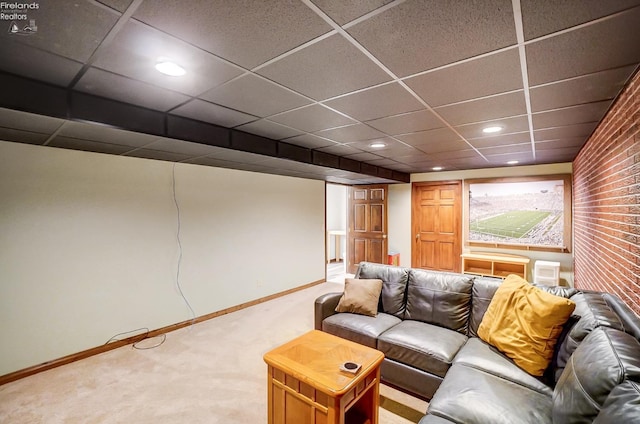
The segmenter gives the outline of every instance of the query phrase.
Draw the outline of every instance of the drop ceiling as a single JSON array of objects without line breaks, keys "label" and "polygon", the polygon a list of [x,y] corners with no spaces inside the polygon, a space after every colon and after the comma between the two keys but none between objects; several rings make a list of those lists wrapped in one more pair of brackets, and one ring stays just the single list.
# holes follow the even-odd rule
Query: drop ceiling
[{"label": "drop ceiling", "polygon": [[[0,21],[0,79],[0,140],[310,178],[349,184],[408,181],[411,173],[431,172],[434,167],[453,170],[500,167],[513,160],[522,165],[571,162],[640,64],[640,1],[440,0],[366,0],[346,2],[342,0],[185,0],[178,2],[155,0],[64,1],[39,1],[37,10],[25,10],[28,20]],[[160,57],[170,58],[187,70],[183,77],[167,77],[153,69]],[[482,133],[486,126],[501,126],[501,133]],[[384,142],[383,148],[371,147],[373,142]],[[19,32],[10,31],[17,21]]]}]

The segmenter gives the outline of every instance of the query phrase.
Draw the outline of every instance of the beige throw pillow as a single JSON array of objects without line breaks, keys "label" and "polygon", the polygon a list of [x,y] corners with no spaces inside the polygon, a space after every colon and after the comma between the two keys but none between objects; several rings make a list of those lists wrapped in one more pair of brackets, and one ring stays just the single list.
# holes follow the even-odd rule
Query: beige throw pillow
[{"label": "beige throw pillow", "polygon": [[510,358],[519,366],[533,376],[542,376],[553,356],[555,344],[562,331],[563,327],[575,308],[575,303],[568,299],[548,293],[532,285],[517,275],[509,275],[497,290],[483,318],[478,330],[478,335],[481,339],[494,346]]},{"label": "beige throw pillow", "polygon": [[373,316],[377,316],[379,298],[382,290],[382,281],[378,279],[356,279],[346,278],[344,292],[336,308],[336,312],[345,312]]}]

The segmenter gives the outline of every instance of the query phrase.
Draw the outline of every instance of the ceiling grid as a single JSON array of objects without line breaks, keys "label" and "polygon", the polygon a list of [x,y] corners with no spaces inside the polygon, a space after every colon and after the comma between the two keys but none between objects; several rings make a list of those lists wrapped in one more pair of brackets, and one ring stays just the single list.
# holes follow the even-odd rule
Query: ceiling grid
[{"label": "ceiling grid", "polygon": [[[412,0],[344,2],[340,0],[266,0],[261,2],[197,0],[170,3],[159,0],[88,0],[42,5],[28,17],[37,23],[37,29],[29,34],[0,31],[0,79],[7,90],[0,91],[0,140],[265,172],[351,184],[404,181],[413,173],[506,166],[511,160],[526,165],[572,161],[640,63],[640,0],[541,2],[533,0],[486,0],[475,2]],[[162,55],[174,60],[186,70],[184,77],[166,77],[153,68]],[[502,127],[499,133],[483,133],[486,126]]]}]

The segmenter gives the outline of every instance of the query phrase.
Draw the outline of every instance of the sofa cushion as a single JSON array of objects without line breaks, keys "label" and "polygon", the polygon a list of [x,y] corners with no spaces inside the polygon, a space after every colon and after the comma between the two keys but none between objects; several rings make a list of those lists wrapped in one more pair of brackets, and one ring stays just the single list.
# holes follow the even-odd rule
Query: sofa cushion
[{"label": "sofa cushion", "polygon": [[571,300],[550,294],[533,286],[519,276],[511,274],[507,277],[497,290],[486,312],[478,330],[479,337],[494,346],[511,358],[519,366],[531,374],[537,376],[542,376],[553,356],[556,342],[562,331],[563,326],[575,308],[575,304]]},{"label": "sofa cushion", "polygon": [[361,262],[355,276],[356,278],[373,279],[379,279],[383,282],[380,300],[379,309],[384,312],[398,317],[403,319],[405,310],[405,298],[408,279],[408,269],[401,267],[370,263],[366,262]]},{"label": "sofa cushion", "polygon": [[427,400],[432,398],[434,394],[442,382],[443,378],[432,373],[420,370],[412,366],[404,364],[386,357],[381,364],[381,381],[408,392]]},{"label": "sofa cushion", "polygon": [[377,339],[380,334],[401,322],[401,320],[395,316],[383,313],[379,313],[374,317],[349,313],[339,313],[327,317],[322,323],[322,330],[326,332],[373,348],[377,348]]},{"label": "sofa cushion", "polygon": [[554,379],[557,382],[565,367],[569,358],[587,335],[596,328],[604,326],[620,330],[624,330],[624,326],[619,317],[612,309],[606,301],[602,293],[592,292],[584,292],[572,296],[571,299],[576,305],[573,315],[579,318],[571,328],[565,338],[559,341],[556,358],[551,365]]},{"label": "sofa cushion", "polygon": [[358,279],[346,278],[344,290],[343,294],[336,307],[336,312],[346,312],[372,316],[376,316],[378,311],[378,306],[382,285],[382,281],[378,279]]},{"label": "sofa cushion", "polygon": [[540,424],[551,423],[551,417],[552,397],[477,369],[456,363],[451,368],[429,404],[428,413],[457,423],[474,424]]},{"label": "sofa cushion", "polygon": [[513,382],[551,397],[553,389],[539,379],[531,375],[519,367],[510,359],[500,352],[494,347],[478,338],[470,338],[458,353],[454,359],[453,364],[460,364],[478,369]]},{"label": "sofa cushion", "polygon": [[554,422],[562,423],[585,422],[592,422],[600,411],[607,398],[615,387],[626,379],[640,379],[640,343],[633,336],[618,330],[605,327],[600,327],[595,329],[585,338],[572,355],[556,386],[553,396],[553,414]]},{"label": "sofa cushion", "polygon": [[466,335],[471,305],[471,294],[473,283],[473,277],[466,275],[414,269],[410,269],[407,290],[407,307],[405,315],[405,319],[415,320],[442,326]]},{"label": "sofa cushion", "polygon": [[601,410],[593,422],[594,424],[627,423],[633,423],[640,422],[640,383],[630,380],[626,380],[614,388],[607,398]]},{"label": "sofa cushion", "polygon": [[453,422],[452,421],[433,415],[425,415],[419,422],[418,424],[450,424]]},{"label": "sofa cushion", "polygon": [[470,319],[468,332],[470,337],[477,337],[477,330],[496,291],[502,282],[503,280],[498,278],[476,277],[473,282]]},{"label": "sofa cushion", "polygon": [[377,348],[384,353],[386,358],[394,360],[434,374],[443,377],[451,365],[453,358],[466,341],[467,337],[459,333],[437,326],[417,321],[405,320],[380,335]]}]

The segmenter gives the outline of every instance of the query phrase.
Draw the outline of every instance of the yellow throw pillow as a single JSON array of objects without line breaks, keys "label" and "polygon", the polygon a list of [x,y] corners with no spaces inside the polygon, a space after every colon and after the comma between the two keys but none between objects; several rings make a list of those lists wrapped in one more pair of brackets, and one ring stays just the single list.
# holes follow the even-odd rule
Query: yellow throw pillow
[{"label": "yellow throw pillow", "polygon": [[575,303],[568,299],[548,293],[532,285],[517,275],[509,275],[497,290],[483,318],[478,330],[478,335],[481,339],[494,346],[510,358],[520,367],[532,375],[537,376],[542,376],[552,358],[555,345],[565,323],[575,309]]},{"label": "yellow throw pillow", "polygon": [[377,316],[379,298],[382,290],[382,280],[376,279],[356,279],[346,278],[344,292],[336,308],[336,312],[346,312],[372,316]]}]

